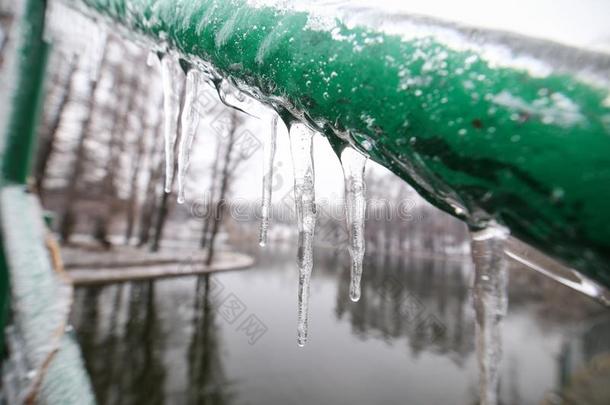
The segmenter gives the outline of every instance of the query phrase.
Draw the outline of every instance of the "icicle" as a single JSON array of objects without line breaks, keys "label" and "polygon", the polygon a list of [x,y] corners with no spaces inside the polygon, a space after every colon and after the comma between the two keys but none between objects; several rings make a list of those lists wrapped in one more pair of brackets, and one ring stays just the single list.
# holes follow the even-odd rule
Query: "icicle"
[{"label": "icicle", "polygon": [[498,391],[502,350],[501,323],[507,311],[507,262],[504,252],[504,245],[509,232],[505,229],[495,224],[486,229],[473,233],[471,242],[473,259],[475,266],[475,275],[473,293],[473,301],[476,317],[476,344],[479,369],[479,387],[480,403],[484,405],[495,405],[498,401],[497,395]]},{"label": "icicle", "polygon": [[298,311],[297,344],[304,347],[308,337],[308,308],[311,272],[313,268],[313,241],[316,219],[314,183],[315,178],[313,160],[313,132],[302,123],[295,123],[290,128],[290,136],[294,175],[294,190],[295,204],[298,228],[298,247],[297,262],[299,270]]},{"label": "icicle", "polygon": [[259,238],[259,246],[265,246],[267,242],[272,193],[273,168],[276,146],[277,128],[278,116],[274,111],[270,121],[270,132],[269,136],[264,137],[264,144],[263,151],[264,155],[263,170],[263,188],[261,210],[261,218]]},{"label": "icicle", "polygon": [[365,194],[364,171],[367,158],[357,151],[347,146],[341,153],[341,160],[345,182],[345,208],[349,242],[348,248],[351,259],[351,268],[350,299],[355,302],[360,299],[360,286],[363,268],[362,267],[365,249],[364,226],[366,203]]},{"label": "icicle", "polygon": [[176,59],[167,54],[161,61],[161,71],[164,94],[164,129],[165,151],[165,192],[169,194],[173,182],[174,162],[175,159],[174,152],[175,143],[177,138],[177,126],[180,109],[180,99],[182,84],[183,86],[184,75]]},{"label": "icicle", "polygon": [[184,183],[190,160],[190,153],[193,141],[198,128],[201,116],[199,114],[197,102],[203,80],[201,73],[194,69],[190,69],[186,77],[186,84],[184,105],[181,120],[181,135],[179,144],[178,167],[178,203],[182,204],[185,200]]}]

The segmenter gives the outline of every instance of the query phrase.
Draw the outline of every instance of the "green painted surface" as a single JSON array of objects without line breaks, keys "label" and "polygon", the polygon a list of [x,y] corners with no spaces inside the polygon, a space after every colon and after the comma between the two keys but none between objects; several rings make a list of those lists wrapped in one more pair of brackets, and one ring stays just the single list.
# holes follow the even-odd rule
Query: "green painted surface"
[{"label": "green painted surface", "polygon": [[[7,62],[10,66],[3,68],[3,88],[11,89],[1,95],[2,120],[0,124],[0,160],[1,166],[0,187],[4,187],[7,183],[25,183],[29,168],[29,164],[33,142],[35,138],[42,98],[44,76],[48,51],[48,45],[43,42],[42,35],[44,22],[45,2],[41,0],[29,0],[21,2],[15,6],[17,28],[14,32],[14,55],[8,55]],[[0,237],[1,248],[0,257],[0,328],[4,332],[9,302],[9,271],[4,250],[4,244]],[[4,346],[0,341],[0,348]],[[0,337],[4,339],[3,332]]]},{"label": "green painted surface", "polygon": [[[11,321],[16,339],[15,351],[20,351],[23,357],[12,356],[7,363],[21,361],[26,370],[39,370],[50,354],[57,350],[44,374],[35,403],[40,404],[95,404],[90,381],[85,369],[79,348],[73,336],[65,331],[62,335],[58,335],[59,328],[66,325],[72,301],[72,287],[54,270],[45,241],[47,230],[44,224],[41,207],[36,196],[28,192],[23,185],[4,186],[0,192],[0,220],[2,225],[0,232],[6,252],[5,260],[10,271],[11,289]],[[12,392],[29,389],[30,379],[16,380]]]},{"label": "green painted surface", "polygon": [[12,77],[5,80],[10,80],[11,93],[7,99],[8,105],[7,123],[3,123],[4,149],[2,156],[2,178],[8,182],[25,183],[29,171],[30,161],[38,124],[43,97],[45,72],[49,46],[42,40],[45,10],[45,0],[28,0],[23,2],[22,13],[18,20],[16,55],[13,61]]},{"label": "green painted surface", "polygon": [[[184,55],[209,61],[224,75],[259,91],[263,97],[275,97],[306,113],[306,117],[334,139],[334,130],[347,130],[364,151],[410,183],[430,202],[480,228],[490,216],[507,225],[515,236],[564,261],[606,285],[610,285],[610,102],[607,84],[592,84],[580,78],[576,68],[552,69],[547,75],[533,75],[528,70],[491,63],[476,50],[456,49],[432,34],[411,39],[334,21],[335,29],[318,29],[308,12],[280,10],[272,7],[255,7],[244,1],[168,0],[75,0],[111,20],[158,43],[164,42]],[[608,56],[587,54],[584,58],[582,51],[558,47],[559,53],[588,66],[590,59],[602,66],[602,75],[608,80]],[[543,55],[558,45],[542,43]]]},{"label": "green painted surface", "polygon": [[[8,268],[3,247],[0,250],[0,327],[4,330],[6,324],[9,311],[9,283]],[[0,334],[0,356],[4,355],[4,331]],[[4,246],[1,236],[0,238],[0,243]]]}]

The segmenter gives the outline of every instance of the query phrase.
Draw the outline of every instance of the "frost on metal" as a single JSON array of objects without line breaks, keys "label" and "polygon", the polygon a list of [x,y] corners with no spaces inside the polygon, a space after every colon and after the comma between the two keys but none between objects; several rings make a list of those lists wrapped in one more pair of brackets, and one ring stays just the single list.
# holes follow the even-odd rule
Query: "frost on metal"
[{"label": "frost on metal", "polygon": [[71,303],[72,288],[54,271],[45,243],[45,230],[40,207],[36,199],[21,186],[10,186],[2,189],[0,196],[3,241],[11,282],[12,323],[8,342],[11,346],[11,356],[3,372],[3,378],[15,396],[10,403],[19,403],[24,400],[23,395],[31,395],[35,389],[38,403],[72,403],[93,404],[94,400],[90,384],[77,346],[72,338],[64,334]]}]

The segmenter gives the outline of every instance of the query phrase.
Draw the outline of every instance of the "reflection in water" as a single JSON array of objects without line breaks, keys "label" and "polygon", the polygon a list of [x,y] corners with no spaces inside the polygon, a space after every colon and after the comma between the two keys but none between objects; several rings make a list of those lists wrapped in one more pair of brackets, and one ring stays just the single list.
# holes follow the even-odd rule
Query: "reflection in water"
[{"label": "reflection in water", "polygon": [[584,404],[601,405],[610,403],[610,354],[608,350],[608,339],[610,335],[610,320],[606,317],[602,317],[589,327],[585,329],[583,333],[575,338],[563,344],[562,352],[558,360],[558,379],[560,383],[560,389],[546,398],[548,404]]},{"label": "reflection in water", "polygon": [[216,318],[215,312],[212,307],[212,300],[210,289],[211,275],[204,275],[197,278],[195,297],[195,304],[193,308],[193,334],[188,353],[188,404],[198,405],[213,404],[221,405],[230,403],[230,395],[227,381],[220,356],[220,341],[217,328],[215,324]]},{"label": "reflection in water", "polygon": [[[84,330],[78,335],[84,354],[86,366],[91,375],[94,388],[99,404],[160,404],[165,403],[162,389],[166,371],[161,360],[163,349],[163,337],[160,330],[155,305],[155,286],[153,282],[142,282],[124,286],[120,285],[106,289],[104,293],[114,293],[111,307],[107,308],[100,304],[102,290],[97,287],[85,290],[83,296],[76,302],[85,303],[80,322],[84,322],[94,327]],[[108,327],[103,328],[106,318]]]},{"label": "reflection in water", "polygon": [[346,266],[340,274],[337,283],[336,315],[338,319],[349,318],[354,333],[362,338],[377,336],[388,342],[407,336],[410,353],[416,356],[424,350],[446,355],[458,365],[463,365],[465,359],[474,349],[474,323],[472,315],[468,308],[468,290],[467,277],[462,270],[464,264],[460,261],[448,260],[410,259],[406,257],[387,257],[383,260],[376,263],[369,259],[365,264],[368,274],[362,290],[361,302],[354,304],[347,302],[349,273]]},{"label": "reflection in water", "polygon": [[[610,339],[610,313],[553,284],[548,289],[538,276],[511,267],[510,308],[500,328],[494,313],[481,311],[472,297],[473,266],[470,260],[391,256],[366,258],[360,302],[349,302],[349,260],[343,252],[321,251],[316,256],[317,270],[312,280],[312,340],[304,350],[296,347],[293,340],[295,286],[298,275],[294,270],[292,250],[262,255],[255,269],[198,278],[190,277],[78,290],[73,319],[100,404],[166,403],[171,404],[405,404],[479,404],[478,375],[475,332],[478,323],[486,345],[502,339],[503,362],[495,369],[488,362],[482,372],[489,388],[502,381],[494,391],[500,404],[578,403],[607,404]],[[253,345],[238,327],[249,313],[261,319],[269,330]],[[225,298],[232,293],[246,308],[243,317],[231,323],[219,311]],[[505,297],[491,294],[501,286],[483,283],[483,273],[479,273],[473,289],[485,300],[492,296],[500,310]],[[222,292],[216,292],[215,283],[222,284]],[[549,298],[544,291],[549,291],[558,297]]]}]

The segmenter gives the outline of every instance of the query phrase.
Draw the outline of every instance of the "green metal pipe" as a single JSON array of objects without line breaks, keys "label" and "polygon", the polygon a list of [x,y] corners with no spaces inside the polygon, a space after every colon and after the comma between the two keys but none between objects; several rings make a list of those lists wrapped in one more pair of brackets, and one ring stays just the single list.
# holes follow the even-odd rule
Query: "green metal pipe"
[{"label": "green metal pipe", "polygon": [[27,0],[20,3],[17,7],[17,22],[15,53],[9,56],[11,64],[8,75],[4,79],[10,81],[9,85],[11,90],[5,100],[8,111],[2,134],[4,143],[1,160],[2,164],[2,176],[4,181],[24,184],[29,173],[31,157],[42,105],[47,57],[49,53],[49,45],[43,41],[43,33],[46,1],[42,0]]},{"label": "green metal pipe", "polygon": [[[17,26],[7,50],[7,66],[3,68],[2,88],[10,90],[0,93],[0,107],[3,111],[0,121],[0,158],[1,165],[0,188],[9,183],[25,184],[29,168],[30,158],[37,128],[39,113],[42,102],[44,75],[49,46],[42,41],[45,11],[45,0],[29,0],[20,2],[13,6]],[[9,301],[9,270],[6,257],[4,238],[0,237],[0,329],[4,331]],[[0,333],[0,347],[4,347],[3,341],[4,333]]]},{"label": "green metal pipe", "polygon": [[180,52],[187,59],[209,61],[219,73],[264,101],[273,102],[277,108],[300,113],[311,125],[325,133],[338,148],[348,140],[414,186],[430,202],[480,229],[492,218],[509,227],[513,235],[576,268],[605,285],[610,287],[610,129],[609,56],[498,32],[470,30],[442,22],[413,17],[385,16],[357,9],[316,16],[314,7],[286,8],[263,5],[271,2],[191,0],[72,0],[73,4],[92,15],[97,15],[139,37]]},{"label": "green metal pipe", "polygon": [[[95,404],[91,383],[86,371],[82,356],[74,336],[65,330],[72,301],[73,288],[61,273],[53,268],[45,241],[47,233],[40,204],[36,196],[20,185],[4,186],[0,191],[0,233],[5,249],[5,260],[10,270],[11,288],[11,332],[7,332],[11,349],[9,358],[3,363],[3,372],[17,375],[12,381],[14,386],[6,393],[17,393],[31,400],[6,397],[7,403],[65,404]],[[24,370],[33,371],[34,378],[28,378],[18,374]]]}]

